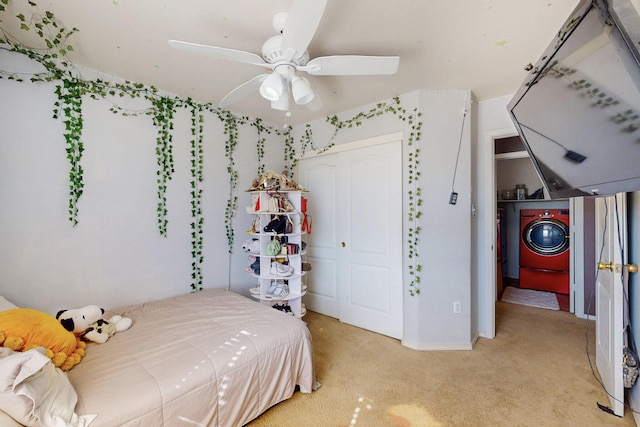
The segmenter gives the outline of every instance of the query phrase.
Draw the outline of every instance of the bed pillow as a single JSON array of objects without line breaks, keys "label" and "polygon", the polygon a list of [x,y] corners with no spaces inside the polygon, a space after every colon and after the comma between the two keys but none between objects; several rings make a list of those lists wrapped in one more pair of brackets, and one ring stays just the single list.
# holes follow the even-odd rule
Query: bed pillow
[{"label": "bed pillow", "polygon": [[44,347],[47,352],[47,356],[52,359],[53,365],[65,371],[71,368],[80,362],[86,348],[86,343],[82,342],[71,332],[66,330],[57,319],[49,314],[38,310],[26,308],[16,308],[10,310],[0,311],[0,345],[15,351],[25,351],[38,347]]},{"label": "bed pillow", "polygon": [[74,412],[77,401],[77,395],[68,378],[63,372],[53,366],[50,359],[46,356],[43,348],[38,348],[23,352],[15,352],[6,348],[0,348],[0,409],[20,424],[37,427],[45,426],[60,427],[87,427],[96,416],[79,416]]},{"label": "bed pillow", "polygon": [[0,296],[0,311],[3,311],[15,308],[19,308],[18,307],[9,301],[7,300],[2,296]]}]

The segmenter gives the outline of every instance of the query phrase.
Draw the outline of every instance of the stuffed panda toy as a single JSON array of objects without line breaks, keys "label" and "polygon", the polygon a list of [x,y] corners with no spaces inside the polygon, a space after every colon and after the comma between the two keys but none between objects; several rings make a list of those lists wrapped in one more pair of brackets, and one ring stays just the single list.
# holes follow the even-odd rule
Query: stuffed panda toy
[{"label": "stuffed panda toy", "polygon": [[96,305],[89,305],[79,309],[71,309],[61,310],[57,313],[56,317],[65,329],[72,332],[83,339],[99,343],[104,343],[117,332],[121,332],[130,328],[132,324],[132,320],[128,318],[117,315],[112,316],[109,320],[103,319],[104,309]]}]

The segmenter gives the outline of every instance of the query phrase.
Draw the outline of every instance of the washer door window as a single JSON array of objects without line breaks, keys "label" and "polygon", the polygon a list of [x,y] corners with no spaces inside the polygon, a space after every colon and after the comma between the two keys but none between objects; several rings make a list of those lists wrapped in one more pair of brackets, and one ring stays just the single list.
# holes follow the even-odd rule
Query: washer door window
[{"label": "washer door window", "polygon": [[558,220],[550,219],[539,219],[529,224],[523,231],[523,240],[527,248],[537,254],[549,256],[557,255],[565,251],[569,248],[569,231],[567,225]]}]

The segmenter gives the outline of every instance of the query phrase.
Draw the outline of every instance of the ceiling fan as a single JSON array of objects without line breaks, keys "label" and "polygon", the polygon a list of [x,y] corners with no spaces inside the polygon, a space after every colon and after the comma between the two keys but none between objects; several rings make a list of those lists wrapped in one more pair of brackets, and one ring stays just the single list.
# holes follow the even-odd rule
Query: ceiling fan
[{"label": "ceiling fan", "polygon": [[258,75],[234,89],[221,100],[219,107],[224,108],[258,91],[262,97],[271,102],[272,108],[288,112],[290,95],[296,104],[305,105],[314,111],[322,107],[321,101],[306,78],[298,76],[296,72],[305,72],[311,75],[392,75],[398,70],[399,56],[376,56],[346,55],[326,56],[310,59],[307,50],[321,20],[326,4],[326,0],[294,0],[290,12],[277,12],[273,18],[273,27],[278,34],[271,37],[262,46],[262,56],[249,52],[176,40],[169,40],[169,44],[173,47],[198,53],[208,54],[216,57],[259,66],[272,72]]}]

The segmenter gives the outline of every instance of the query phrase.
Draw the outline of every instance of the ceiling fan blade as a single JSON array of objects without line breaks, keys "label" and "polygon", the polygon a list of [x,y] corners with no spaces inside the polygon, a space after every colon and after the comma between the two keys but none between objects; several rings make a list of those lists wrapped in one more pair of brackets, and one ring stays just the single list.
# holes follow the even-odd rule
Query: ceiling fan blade
[{"label": "ceiling fan blade", "polygon": [[205,54],[219,58],[229,60],[272,68],[271,64],[266,63],[259,55],[249,52],[213,46],[198,44],[175,40],[168,40],[169,45],[175,48],[192,52],[203,54]]},{"label": "ceiling fan blade", "polygon": [[291,60],[304,54],[316,31],[322,17],[326,4],[326,0],[294,0],[288,15],[283,33],[282,44],[282,50],[291,52]]},{"label": "ceiling fan blade", "polygon": [[312,75],[387,75],[396,74],[398,67],[400,58],[397,56],[370,56],[348,55],[331,56],[319,57],[311,60],[305,66],[297,67],[298,70],[305,71]]},{"label": "ceiling fan blade", "polygon": [[237,87],[227,94],[220,102],[218,106],[221,108],[225,108],[230,105],[246,97],[259,90],[261,84],[270,74],[261,74],[256,76],[248,81]]}]

